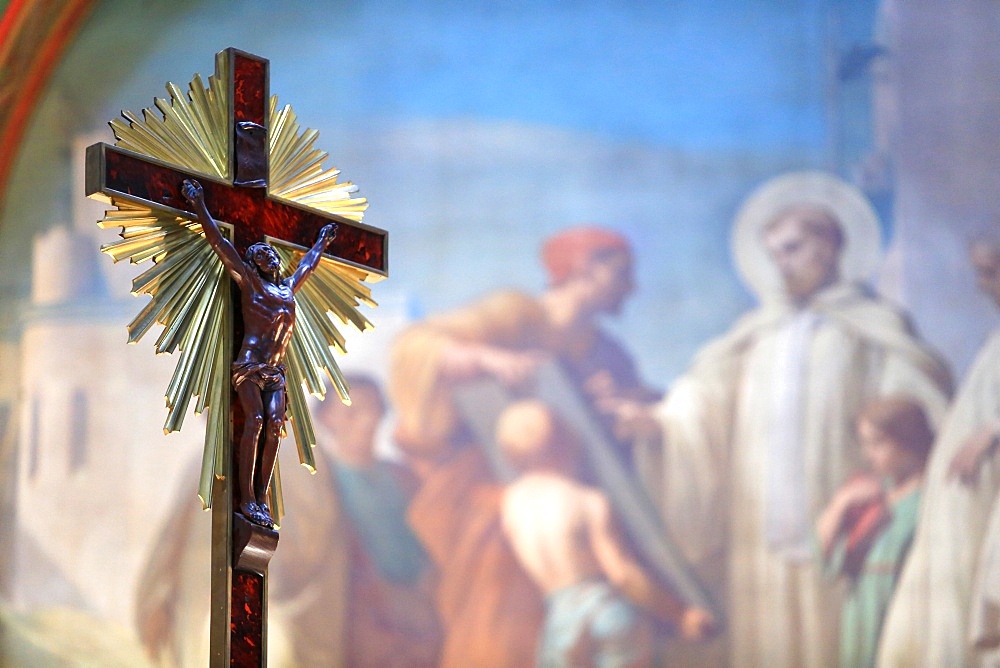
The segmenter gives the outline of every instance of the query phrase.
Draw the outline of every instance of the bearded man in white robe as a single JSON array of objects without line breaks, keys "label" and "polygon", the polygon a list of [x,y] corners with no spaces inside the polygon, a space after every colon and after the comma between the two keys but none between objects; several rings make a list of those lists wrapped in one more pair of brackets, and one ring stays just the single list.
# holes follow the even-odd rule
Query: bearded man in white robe
[{"label": "bearded man in white robe", "polygon": [[[941,417],[946,407],[950,382],[946,368],[914,335],[905,316],[858,284],[878,262],[879,233],[875,214],[860,192],[830,176],[812,172],[787,175],[765,185],[746,202],[734,228],[734,252],[740,272],[762,300],[761,306],[740,319],[728,333],[704,347],[664,401],[653,409],[661,445],[657,450],[637,452],[637,460],[670,529],[708,583],[722,583],[719,594],[727,609],[730,664],[740,666],[829,666],[837,663],[840,600],[832,582],[823,579],[813,544],[813,520],[862,460],[854,431],[857,413],[872,397],[905,393],[920,401],[930,415]],[[645,423],[640,416],[624,412],[622,429]]]},{"label": "bearded man in white robe", "polygon": [[[1000,555],[1000,514],[995,514],[990,528],[990,513],[1000,491],[1000,458],[996,454],[1000,431],[1000,331],[995,331],[983,346],[964,382],[939,434],[929,463],[919,522],[911,551],[883,628],[879,666],[963,666],[977,663],[976,648],[993,650],[991,666],[997,663],[996,648],[1000,643],[1000,592],[997,588],[997,562]],[[971,243],[970,256],[979,288],[1000,307],[1000,241],[985,239]],[[978,595],[974,595],[977,568],[982,571]]]}]

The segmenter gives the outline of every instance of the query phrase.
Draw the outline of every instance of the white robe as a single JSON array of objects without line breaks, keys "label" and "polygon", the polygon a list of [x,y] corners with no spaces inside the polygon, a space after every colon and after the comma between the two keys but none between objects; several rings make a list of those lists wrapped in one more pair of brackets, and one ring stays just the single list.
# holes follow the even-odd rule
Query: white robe
[{"label": "white robe", "polygon": [[981,665],[993,667],[1000,666],[1000,496],[994,502],[989,523],[980,553],[977,576],[972,600],[969,640],[981,661]]},{"label": "white robe", "polygon": [[[840,599],[823,577],[810,549],[812,524],[839,485],[861,464],[854,428],[858,410],[874,397],[905,393],[921,401],[934,421],[944,413],[949,386],[946,369],[910,334],[905,318],[858,287],[841,284],[818,293],[803,310],[782,303],[759,308],[739,321],[729,333],[704,347],[690,371],[675,384],[659,411],[665,440],[655,471],[644,472],[671,530],[691,559],[719,588],[718,593],[726,605],[730,662],[739,666],[824,666],[836,664]],[[725,571],[711,575],[712,561]]]},{"label": "white robe", "polygon": [[971,489],[947,477],[948,467],[965,441],[982,427],[1000,419],[1000,332],[995,332],[983,347],[962,387],[937,439],[929,463],[920,517],[913,545],[884,625],[879,660],[881,666],[961,666],[973,663],[969,641],[969,614],[978,559],[991,508],[1000,486],[1000,464],[995,456],[983,467],[977,484]]}]

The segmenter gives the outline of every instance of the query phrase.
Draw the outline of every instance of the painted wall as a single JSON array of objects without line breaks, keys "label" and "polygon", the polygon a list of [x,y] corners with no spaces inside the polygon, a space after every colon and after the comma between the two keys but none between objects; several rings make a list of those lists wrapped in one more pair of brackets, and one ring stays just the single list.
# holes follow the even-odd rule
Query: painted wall
[{"label": "painted wall", "polygon": [[[93,372],[71,362],[53,369],[50,362],[68,355],[108,361],[105,400],[134,417],[155,413],[170,362],[154,358],[149,341],[125,352],[125,322],[143,303],[127,296],[130,271],[97,259],[104,279],[87,298],[103,305],[77,335],[65,330],[57,312],[32,305],[32,284],[55,279],[52,254],[31,256],[36,241],[72,228],[81,259],[115,236],[94,226],[102,207],[82,199],[80,164],[83,145],[113,138],[105,124],[121,110],[148,107],[168,80],[185,87],[193,73],[211,74],[215,52],[232,45],[271,60],[271,91],[295,108],[303,125],[320,130],[320,145],[372,203],[365,221],[390,230],[390,279],[375,286],[377,332],[353,339],[345,367],[385,377],[386,347],[407,322],[461,305],[500,286],[539,291],[546,281],[537,253],[545,237],[569,225],[591,221],[623,231],[636,246],[637,290],[621,317],[607,322],[631,351],[645,379],[664,390],[684,370],[697,350],[756,302],[734,270],[728,245],[732,219],[744,198],[763,180],[798,169],[827,169],[877,194],[884,242],[892,251],[878,278],[888,295],[913,311],[919,327],[961,375],[995,319],[992,305],[975,294],[963,250],[968,232],[997,220],[990,180],[1000,166],[993,85],[1000,67],[996,3],[967,1],[943,11],[929,3],[820,0],[698,3],[528,2],[315,2],[106,0],[98,4],[66,56],[35,115],[0,212],[0,325],[3,365],[21,378],[0,394],[14,427],[0,430],[22,473],[32,435],[31,401],[46,386],[84,387]],[[162,487],[135,491],[132,525],[163,521],[187,459],[196,458],[200,425],[192,421],[181,440],[162,440],[155,418],[147,431],[103,435],[139,480],[163,479]],[[121,564],[88,555],[88,577],[139,577],[144,543]],[[83,607],[127,626],[133,610],[126,586]],[[34,493],[23,473],[19,521],[44,534],[44,517],[59,510],[26,501]],[[122,471],[94,463],[86,474],[96,490],[112,490]],[[120,492],[96,492],[97,515],[122,518]],[[869,178],[874,155],[891,157],[888,183]],[[80,605],[81,586],[54,593],[51,603]],[[871,62],[857,55],[875,41],[890,51]],[[164,453],[180,441],[191,453]],[[138,388],[134,394],[109,390],[122,384]],[[65,451],[68,440],[38,446]]]}]

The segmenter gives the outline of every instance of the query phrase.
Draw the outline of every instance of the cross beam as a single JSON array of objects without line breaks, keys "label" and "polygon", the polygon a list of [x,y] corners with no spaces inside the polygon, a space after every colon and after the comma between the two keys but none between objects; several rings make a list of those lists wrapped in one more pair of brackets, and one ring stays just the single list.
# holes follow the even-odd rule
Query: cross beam
[{"label": "cross beam", "polygon": [[386,263],[388,236],[384,230],[361,224],[339,215],[315,210],[269,196],[262,187],[234,185],[200,173],[182,169],[140,154],[101,143],[87,148],[87,196],[100,194],[197,220],[196,214],[190,211],[179,189],[184,179],[196,179],[203,185],[206,203],[214,219],[234,225],[233,243],[241,253],[251,244],[268,236],[309,247],[323,226],[331,222],[338,224],[337,236],[327,249],[325,255],[383,276],[387,273]]}]

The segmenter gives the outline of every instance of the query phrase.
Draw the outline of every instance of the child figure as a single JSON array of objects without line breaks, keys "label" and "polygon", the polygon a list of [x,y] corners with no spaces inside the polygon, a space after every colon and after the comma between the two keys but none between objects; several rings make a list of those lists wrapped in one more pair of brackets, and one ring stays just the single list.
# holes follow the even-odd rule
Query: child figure
[{"label": "child figure", "polygon": [[520,401],[507,408],[497,423],[497,440],[507,460],[519,474],[505,489],[502,504],[502,524],[519,562],[546,596],[546,617],[540,639],[537,665],[547,668],[558,666],[635,666],[650,665],[652,645],[647,615],[675,626],[684,638],[701,639],[710,633],[715,622],[708,611],[687,606],[656,582],[627,551],[623,538],[617,531],[610,503],[603,490],[580,483],[576,478],[578,440],[545,404],[537,401]]},{"label": "child figure", "polygon": [[902,396],[874,400],[862,410],[857,423],[858,437],[870,470],[848,480],[835,494],[817,522],[817,532],[828,573],[848,578],[849,587],[841,618],[840,666],[875,666],[883,619],[890,603],[916,527],[924,469],[934,436],[922,407],[913,400]]}]

